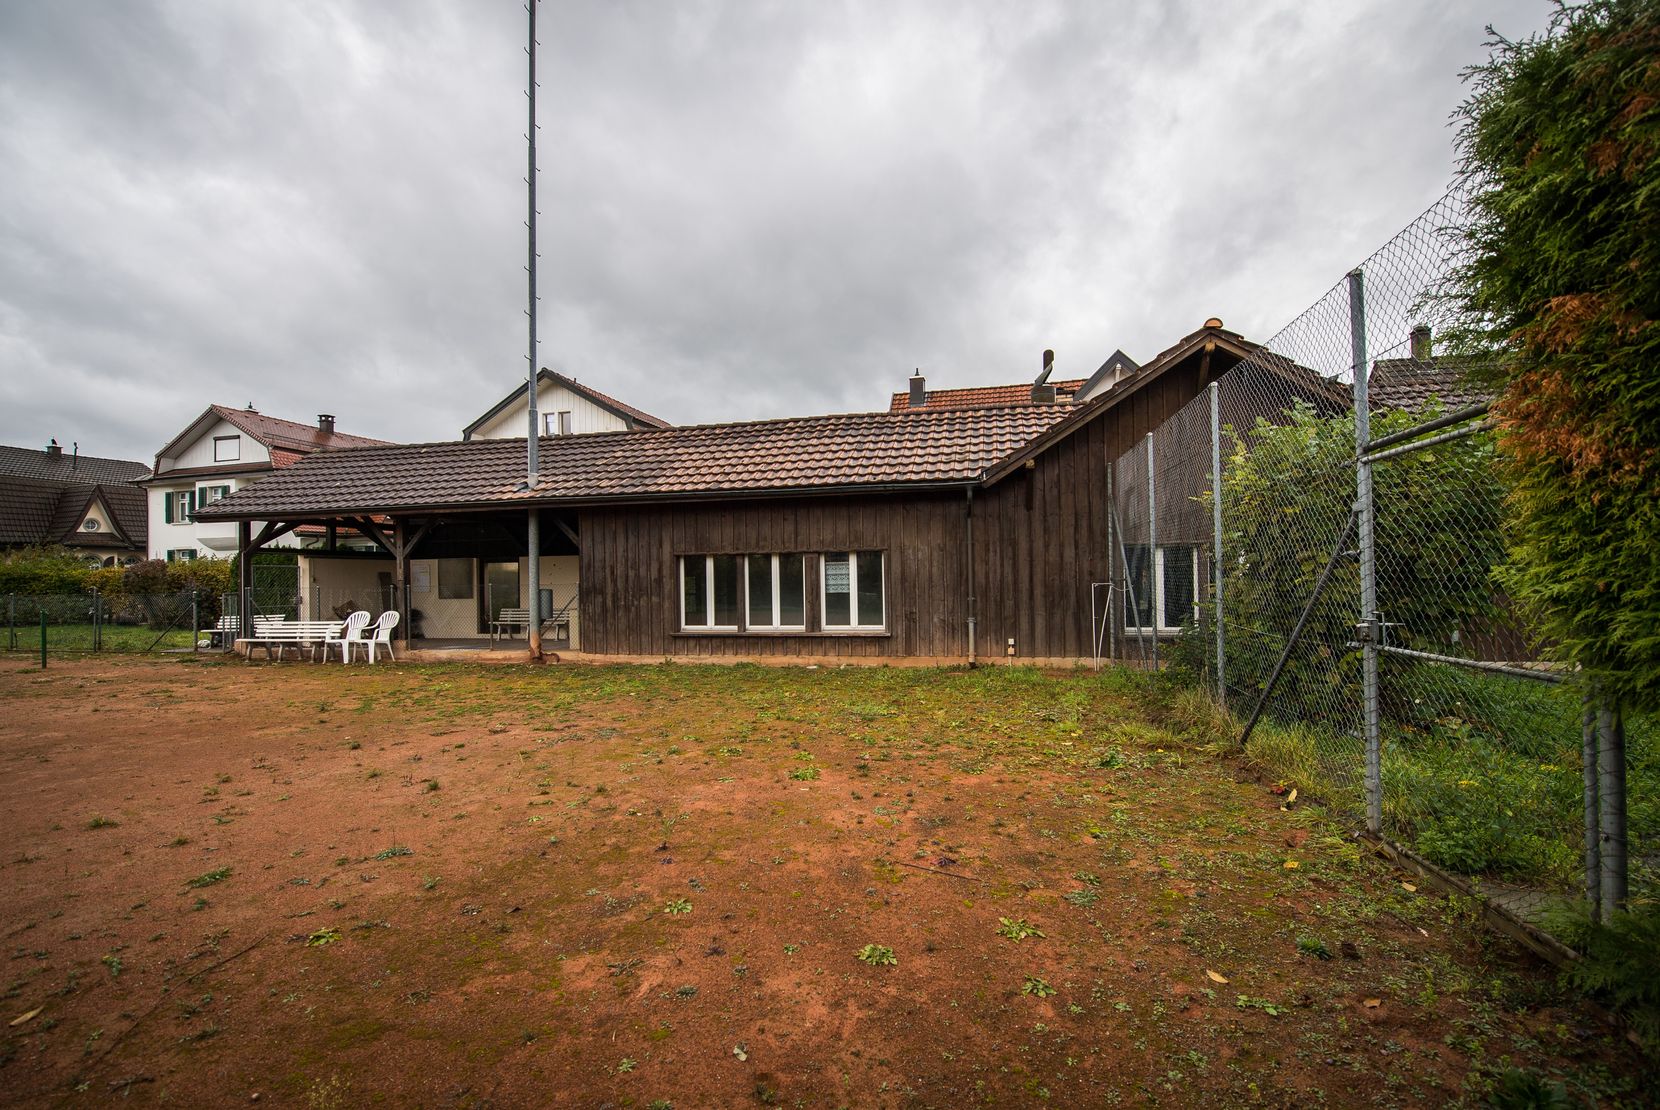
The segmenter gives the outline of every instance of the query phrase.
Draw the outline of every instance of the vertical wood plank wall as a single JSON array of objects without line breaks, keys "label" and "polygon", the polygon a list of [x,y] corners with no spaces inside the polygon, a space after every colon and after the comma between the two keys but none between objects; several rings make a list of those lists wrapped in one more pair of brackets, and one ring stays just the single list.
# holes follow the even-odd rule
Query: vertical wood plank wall
[{"label": "vertical wood plank wall", "polygon": [[[964,492],[820,497],[582,510],[579,517],[581,597],[584,650],[598,654],[673,656],[743,655],[864,656],[967,659],[967,581],[965,497]],[[1086,659],[1091,656],[1090,583],[1109,579],[1108,470],[1118,455],[1181,408],[1202,388],[1197,358],[1179,364],[1034,460],[1034,465],[974,494],[974,555],[978,617],[977,653],[981,659],[1004,659],[1008,638],[1014,638],[1017,658]],[[677,635],[679,592],[677,556],[681,554],[811,552],[879,549],[886,552],[887,636]],[[817,570],[808,573],[809,608],[816,606]]]}]

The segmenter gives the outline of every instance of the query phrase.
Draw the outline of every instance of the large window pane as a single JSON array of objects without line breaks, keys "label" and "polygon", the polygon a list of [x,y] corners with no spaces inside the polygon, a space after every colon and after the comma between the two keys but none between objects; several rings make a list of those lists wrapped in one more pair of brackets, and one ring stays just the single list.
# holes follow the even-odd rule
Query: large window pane
[{"label": "large window pane", "polygon": [[772,626],[775,622],[772,609],[773,595],[772,557],[764,555],[747,557],[748,591],[748,625],[753,626]]},{"label": "large window pane", "polygon": [[706,590],[706,561],[703,556],[682,558],[683,627],[703,627],[708,625]]},{"label": "large window pane", "polygon": [[1190,547],[1161,548],[1163,564],[1163,610],[1160,622],[1167,627],[1179,626],[1192,618],[1195,599],[1195,562],[1194,549]]},{"label": "large window pane", "polygon": [[884,613],[883,578],[883,555],[879,552],[860,552],[856,557],[857,608],[856,623],[865,626],[879,626],[883,624]]},{"label": "large window pane", "polygon": [[740,598],[740,557],[731,555],[710,556],[713,568],[714,625],[726,627],[736,627],[738,623]]},{"label": "large window pane", "polygon": [[845,627],[851,624],[851,572],[852,566],[848,552],[825,554],[823,564],[825,610],[823,620],[826,627]]},{"label": "large window pane", "polygon": [[472,599],[474,592],[473,563],[471,559],[438,559],[438,596],[442,599]]},{"label": "large window pane", "polygon": [[805,623],[804,580],[804,562],[802,556],[785,554],[778,557],[779,592],[779,624],[788,627],[803,627]]}]

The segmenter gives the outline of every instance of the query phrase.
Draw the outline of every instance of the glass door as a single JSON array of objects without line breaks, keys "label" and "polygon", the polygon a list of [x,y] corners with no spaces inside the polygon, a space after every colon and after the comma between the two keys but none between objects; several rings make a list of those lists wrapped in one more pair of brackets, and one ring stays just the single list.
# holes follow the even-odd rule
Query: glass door
[{"label": "glass door", "polygon": [[487,563],[483,565],[484,626],[480,631],[488,631],[488,622],[499,620],[503,608],[521,608],[519,563],[515,561],[503,563]]}]

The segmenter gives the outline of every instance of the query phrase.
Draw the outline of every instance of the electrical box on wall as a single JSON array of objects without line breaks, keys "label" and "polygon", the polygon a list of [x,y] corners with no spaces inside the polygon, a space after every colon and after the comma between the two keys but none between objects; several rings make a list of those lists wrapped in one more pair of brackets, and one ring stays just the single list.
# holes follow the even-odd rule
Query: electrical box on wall
[{"label": "electrical box on wall", "polygon": [[1012,657],[1016,655],[1015,640],[1013,637],[1007,639],[1006,655]]}]

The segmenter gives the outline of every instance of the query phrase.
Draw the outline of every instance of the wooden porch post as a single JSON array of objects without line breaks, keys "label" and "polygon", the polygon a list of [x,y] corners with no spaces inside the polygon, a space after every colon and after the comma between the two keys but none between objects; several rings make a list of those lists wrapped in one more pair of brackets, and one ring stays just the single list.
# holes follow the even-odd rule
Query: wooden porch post
[{"label": "wooden porch post", "polygon": [[392,518],[392,530],[393,552],[395,563],[394,579],[398,587],[398,600],[399,624],[404,642],[409,642],[411,636],[410,621],[408,550],[408,528],[405,519]]}]

